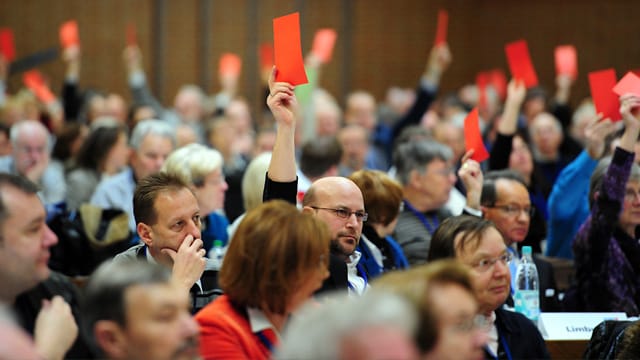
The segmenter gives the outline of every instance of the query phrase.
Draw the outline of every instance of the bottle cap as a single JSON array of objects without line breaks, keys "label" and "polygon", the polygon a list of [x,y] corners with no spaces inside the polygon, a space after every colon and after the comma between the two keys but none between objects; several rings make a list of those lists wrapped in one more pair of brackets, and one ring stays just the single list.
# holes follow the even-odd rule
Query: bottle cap
[{"label": "bottle cap", "polygon": [[213,243],[213,247],[223,247],[223,244],[221,240],[214,240]]},{"label": "bottle cap", "polygon": [[522,254],[525,255],[530,255],[532,254],[532,250],[531,246],[523,246],[522,249]]}]

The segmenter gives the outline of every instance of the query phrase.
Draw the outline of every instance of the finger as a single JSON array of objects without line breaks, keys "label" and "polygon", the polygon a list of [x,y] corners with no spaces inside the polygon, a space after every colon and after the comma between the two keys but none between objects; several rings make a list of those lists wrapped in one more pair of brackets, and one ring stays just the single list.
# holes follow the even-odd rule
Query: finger
[{"label": "finger", "polygon": [[269,77],[268,84],[270,89],[272,88],[275,82],[275,81],[277,70],[275,66],[275,64],[272,68],[271,73]]},{"label": "finger", "polygon": [[206,254],[206,250],[202,248],[203,249],[198,250],[198,253],[197,253],[200,257],[204,257]]},{"label": "finger", "polygon": [[192,242],[191,247],[194,248],[198,249],[203,248],[203,241],[200,239],[196,239]]},{"label": "finger", "polygon": [[465,164],[473,155],[475,151],[474,149],[470,149],[464,154],[461,160],[461,163]]},{"label": "finger", "polygon": [[184,248],[191,246],[194,240],[194,238],[193,236],[189,234],[184,239],[180,247],[186,247]]}]

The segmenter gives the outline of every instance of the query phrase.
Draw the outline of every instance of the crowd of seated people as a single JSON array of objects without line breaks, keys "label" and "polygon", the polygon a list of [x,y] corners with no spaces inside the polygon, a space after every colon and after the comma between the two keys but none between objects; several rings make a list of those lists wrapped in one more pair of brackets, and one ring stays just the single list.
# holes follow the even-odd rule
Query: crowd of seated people
[{"label": "crowd of seated people", "polygon": [[[287,82],[277,82],[275,66],[263,84],[267,113],[253,114],[245,97],[238,93],[237,78],[225,76],[220,93],[209,95],[191,83],[180,88],[171,106],[162,105],[149,88],[139,47],[129,44],[123,54],[131,101],[128,105],[122,95],[79,87],[81,51],[76,46],[64,49],[65,76],[58,107],[44,106],[26,89],[0,98],[0,333],[17,340],[14,347],[0,346],[0,357],[39,358],[251,358],[392,358],[407,359],[550,358],[549,350],[535,324],[513,310],[516,270],[523,246],[532,246],[540,281],[541,311],[625,312],[628,316],[640,316],[640,170],[636,153],[640,127],[640,93],[620,96],[621,126],[603,118],[588,101],[573,113],[569,100],[573,79],[559,75],[553,99],[541,88],[526,89],[519,79],[509,81],[503,101],[490,87],[483,102],[464,83],[457,94],[441,94],[438,87],[453,58],[447,43],[432,47],[415,90],[391,88],[386,102],[380,103],[366,90],[354,89],[342,100],[318,86],[319,64],[311,54],[306,60],[312,85],[304,93]],[[69,231],[53,233],[47,224],[53,216],[77,219],[74,229],[99,240],[110,238],[116,225],[129,232],[130,247],[112,255],[92,273],[66,275],[50,269],[51,251],[68,240]],[[463,123],[468,111],[481,105],[481,127],[490,158],[479,164],[464,146]],[[559,288],[550,258],[570,259],[576,276],[568,288]],[[127,219],[114,225],[105,214],[113,209]],[[0,72],[0,89],[5,89],[6,74]],[[103,212],[79,211],[91,207]]]}]

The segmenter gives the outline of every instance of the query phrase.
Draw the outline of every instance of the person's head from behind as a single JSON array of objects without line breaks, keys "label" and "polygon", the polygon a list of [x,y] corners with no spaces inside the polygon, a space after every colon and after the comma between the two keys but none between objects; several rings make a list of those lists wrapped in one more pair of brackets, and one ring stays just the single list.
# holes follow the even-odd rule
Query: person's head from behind
[{"label": "person's head from behind", "polygon": [[208,144],[222,153],[223,157],[228,158],[234,155],[233,142],[236,137],[236,133],[229,118],[225,116],[218,116],[211,119],[207,122],[207,127],[206,135]]},{"label": "person's head from behind", "polygon": [[569,130],[570,136],[584,146],[586,142],[585,129],[596,115],[596,110],[592,100],[588,98],[580,103],[574,112],[571,120],[571,124]]},{"label": "person's head from behind", "polygon": [[364,198],[364,205],[368,215],[367,224],[375,229],[379,236],[384,237],[391,234],[395,228],[402,203],[403,195],[402,188],[398,182],[394,180],[385,173],[381,171],[373,170],[360,170],[348,176],[360,189]]},{"label": "person's head from behind", "polygon": [[326,91],[320,89],[316,89],[313,94],[313,100],[314,116],[316,120],[316,132],[317,136],[335,136],[340,128],[342,121],[342,110],[333,96]]},{"label": "person's head from behind", "polygon": [[204,101],[205,95],[199,86],[190,84],[192,85],[185,85],[180,88],[174,99],[174,109],[182,121],[187,122],[200,122],[204,115]]},{"label": "person's head from behind", "polygon": [[300,158],[300,170],[308,179],[313,180],[327,176],[335,176],[338,174],[337,167],[341,160],[343,151],[340,143],[335,136],[323,136],[312,138],[302,146]]},{"label": "person's head from behind", "polygon": [[372,94],[365,91],[355,91],[347,96],[345,112],[345,124],[350,125],[358,125],[364,128],[368,131],[373,131],[377,123],[376,114],[377,108],[376,101]]},{"label": "person's head from behind", "polygon": [[10,132],[10,137],[12,148],[12,152],[17,173],[21,175],[26,176],[31,170],[40,165],[48,163],[49,159],[50,151],[49,133],[45,126],[39,122],[34,120],[25,120],[17,123],[12,126]]},{"label": "person's head from behind", "polygon": [[449,148],[435,141],[423,140],[405,143],[398,146],[394,154],[394,164],[397,170],[397,178],[403,186],[406,197],[418,211],[436,210],[445,205],[449,198],[449,194],[456,180],[456,176],[450,164],[452,153]]},{"label": "person's head from behind", "polygon": [[253,148],[252,157],[256,157],[264,153],[268,152],[272,152],[275,144],[276,138],[276,129],[272,126],[265,127],[261,127],[257,132],[254,141]]},{"label": "person's head from behind", "polygon": [[12,304],[16,295],[35,286],[40,282],[48,278],[50,271],[48,267],[48,262],[50,254],[49,249],[57,243],[57,236],[47,227],[45,209],[37,194],[38,190],[37,186],[23,177],[0,172],[0,281],[2,285],[0,291],[0,300]]},{"label": "person's head from behind", "polygon": [[481,359],[483,355],[483,347],[487,339],[485,334],[480,327],[485,319],[483,315],[478,314],[478,306],[471,280],[470,271],[468,267],[456,261],[450,260],[439,260],[431,263],[400,272],[387,273],[374,281],[374,288],[378,291],[388,291],[407,299],[416,308],[418,315],[418,327],[414,337],[423,359]]},{"label": "person's head from behind", "polygon": [[240,306],[259,308],[268,315],[288,315],[313,295],[328,275],[329,244],[330,238],[326,225],[319,221],[315,217],[299,212],[295,206],[280,200],[274,200],[260,205],[247,213],[234,235],[226,253],[224,262],[219,274],[219,284],[232,301]]},{"label": "person's head from behind", "polygon": [[158,120],[144,120],[137,124],[132,133],[130,141],[130,145],[132,149],[132,154],[130,160],[130,164],[133,170],[135,177],[139,181],[147,176],[159,172],[169,154],[173,151],[176,143],[175,132],[173,128],[165,122]]},{"label": "person's head from behind", "polygon": [[[625,187],[625,193],[621,211],[619,212],[618,221],[618,225],[628,233],[633,234],[637,225],[640,225],[640,167],[634,162],[631,169],[631,173]],[[603,193],[602,188],[605,174],[608,170],[611,163],[612,156],[601,159],[592,174],[590,182],[589,199],[591,208],[595,202]]]},{"label": "person's head from behind", "polygon": [[193,143],[180,148],[171,153],[163,165],[162,171],[182,178],[184,182],[190,185],[198,201],[201,214],[205,216],[215,211],[223,208],[226,191],[228,187],[222,172],[223,160],[221,155],[218,151],[199,144]]},{"label": "person's head from behind", "polygon": [[453,158],[456,161],[462,158],[465,152],[465,144],[463,128],[457,125],[452,121],[441,121],[433,129],[433,138],[440,143],[447,146],[451,149]]},{"label": "person's head from behind", "polygon": [[201,233],[201,226],[200,211],[196,197],[190,188],[182,179],[175,175],[160,172],[149,176],[140,181],[135,190],[133,200],[133,207],[134,215],[137,226],[137,232],[141,239],[148,247],[150,254],[159,262],[169,266],[173,263],[169,255],[165,253],[163,249],[177,251],[186,237],[190,236],[196,239],[200,239]]},{"label": "person's head from behind", "polygon": [[443,222],[433,235],[429,251],[428,261],[446,258],[453,258],[471,267],[471,278],[481,314],[488,315],[504,303],[510,292],[510,274],[508,264],[511,259],[500,233],[490,221],[473,216],[461,215],[448,218]]},{"label": "person's head from behind", "polygon": [[333,253],[345,259],[353,254],[358,244],[362,232],[363,222],[367,220],[362,193],[355,183],[347,178],[339,177],[324,177],[314,182],[305,194],[303,201],[303,212],[313,214],[319,219],[328,225],[331,237],[331,248]]},{"label": "person's head from behind", "polygon": [[523,179],[517,172],[510,170],[489,171],[484,177],[481,198],[481,206],[484,218],[493,222],[498,230],[502,233],[508,246],[514,243],[518,243],[524,241],[528,233],[531,220],[534,210],[531,203],[529,193]]},{"label": "person's head from behind", "polygon": [[244,208],[247,212],[255,208],[263,202],[263,192],[265,180],[265,173],[267,172],[271,159],[271,153],[263,153],[253,159],[249,164],[246,169],[242,179],[242,195],[244,204]]},{"label": "person's head from behind", "polygon": [[170,273],[162,266],[145,261],[133,260],[122,263],[103,263],[91,276],[86,286],[82,305],[83,315],[83,326],[87,334],[91,334],[95,350],[110,359],[198,359],[198,327],[190,314],[190,302],[187,294],[170,281]]},{"label": "person's head from behind", "polygon": [[346,293],[333,295],[331,301],[320,306],[309,304],[298,311],[285,330],[282,343],[274,354],[274,359],[338,359],[342,360],[359,359],[379,359],[413,360],[418,359],[418,353],[412,337],[416,327],[416,312],[410,304],[400,297],[388,293],[372,291],[360,297],[349,297]]},{"label": "person's head from behind", "polygon": [[118,123],[114,119],[108,118],[103,118],[101,119],[96,119],[92,125],[89,134],[78,152],[76,159],[76,164],[80,167],[93,170],[99,173],[114,174],[121,170],[126,165],[130,155],[130,150],[128,144],[127,128]]},{"label": "person's head from behind", "polygon": [[522,107],[522,111],[529,124],[531,123],[534,117],[541,113],[545,111],[547,107],[547,99],[548,95],[545,89],[541,87],[533,87],[528,90],[523,103]]},{"label": "person's head from behind", "polygon": [[51,157],[63,162],[75,158],[83,144],[89,133],[89,128],[85,124],[73,122],[74,123],[66,123],[60,131],[56,135],[56,140],[51,153]]}]

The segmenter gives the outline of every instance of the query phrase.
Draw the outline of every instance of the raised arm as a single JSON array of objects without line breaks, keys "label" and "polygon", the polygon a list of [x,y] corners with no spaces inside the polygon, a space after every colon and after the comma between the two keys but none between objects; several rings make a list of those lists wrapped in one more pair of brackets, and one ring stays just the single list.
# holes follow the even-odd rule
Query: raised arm
[{"label": "raised arm", "polygon": [[294,93],[294,86],[288,83],[275,81],[276,68],[274,67],[269,80],[269,88],[270,92],[267,98],[267,104],[272,112],[277,124],[277,134],[268,171],[268,178],[277,182],[291,182],[296,180],[295,143],[295,132],[297,108],[297,100]]},{"label": "raised arm", "polygon": [[489,169],[496,170],[507,168],[512,147],[512,142],[513,136],[516,132],[519,113],[526,94],[526,88],[523,82],[513,78],[509,83],[507,89],[507,98],[505,102],[503,114],[498,124],[497,132],[498,132],[497,138],[495,143],[491,150],[489,161]]},{"label": "raised arm", "polygon": [[142,55],[139,47],[134,45],[129,45],[124,49],[123,58],[128,76],[128,82],[132,93],[133,103],[147,105],[152,107],[157,116],[161,116],[165,110],[161,103],[154,97],[147,85],[146,78],[142,64]]},{"label": "raised arm", "polygon": [[76,45],[64,49],[62,56],[63,60],[66,64],[65,77],[62,92],[62,99],[65,117],[66,121],[72,120],[77,121],[81,106],[82,106],[82,98],[79,92],[78,86],[81,64],[81,56],[80,47]]}]

